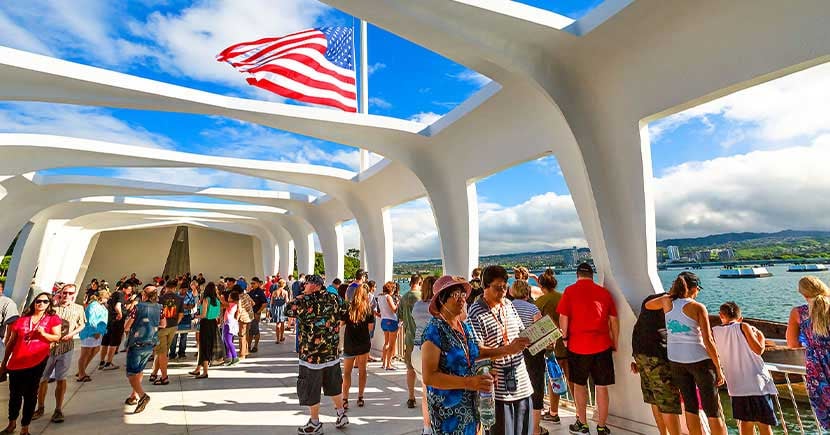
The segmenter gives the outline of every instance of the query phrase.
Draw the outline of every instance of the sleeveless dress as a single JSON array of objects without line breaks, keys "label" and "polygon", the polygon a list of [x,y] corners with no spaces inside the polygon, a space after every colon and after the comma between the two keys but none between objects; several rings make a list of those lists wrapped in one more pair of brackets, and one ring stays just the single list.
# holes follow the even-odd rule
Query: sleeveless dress
[{"label": "sleeveless dress", "polygon": [[[275,323],[286,322],[285,309],[286,297],[280,297],[272,296],[272,319]],[[273,294],[276,295],[276,292]]]},{"label": "sleeveless dress", "polygon": [[806,370],[807,388],[811,405],[822,427],[826,430],[830,430],[830,336],[825,337],[815,336],[812,329],[808,306],[804,304],[798,308],[800,331],[806,351]]}]

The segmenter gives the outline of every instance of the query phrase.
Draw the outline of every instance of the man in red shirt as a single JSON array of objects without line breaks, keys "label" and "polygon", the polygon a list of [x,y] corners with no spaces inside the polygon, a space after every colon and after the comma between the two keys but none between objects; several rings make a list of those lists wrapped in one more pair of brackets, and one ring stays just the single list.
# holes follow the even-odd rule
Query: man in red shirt
[{"label": "man in red shirt", "polygon": [[589,433],[587,422],[587,381],[590,375],[596,388],[596,397],[598,413],[597,434],[610,434],[606,424],[609,406],[608,385],[615,384],[614,367],[612,352],[616,350],[619,333],[619,325],[616,308],[611,294],[604,288],[594,283],[592,265],[583,262],[576,269],[577,282],[566,288],[557,309],[560,325],[568,351],[568,364],[570,368],[570,380],[574,385],[574,395],[577,411],[577,421],[569,427],[571,433]]}]

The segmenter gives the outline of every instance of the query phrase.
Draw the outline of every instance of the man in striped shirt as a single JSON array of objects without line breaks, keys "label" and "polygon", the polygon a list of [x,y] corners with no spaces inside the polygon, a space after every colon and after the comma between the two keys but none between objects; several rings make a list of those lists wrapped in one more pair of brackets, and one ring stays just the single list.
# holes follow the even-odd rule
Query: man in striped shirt
[{"label": "man in striped shirt", "polygon": [[[468,319],[473,328],[480,346],[495,348],[508,345],[518,337],[524,326],[513,304],[506,298],[508,274],[502,266],[489,266],[484,269],[482,277],[483,295],[468,308]],[[533,390],[527,371],[522,353],[518,352],[493,360],[491,373],[495,379],[494,394],[496,405],[496,422],[490,431],[491,435],[523,435],[532,433],[531,406],[531,397]]]}]

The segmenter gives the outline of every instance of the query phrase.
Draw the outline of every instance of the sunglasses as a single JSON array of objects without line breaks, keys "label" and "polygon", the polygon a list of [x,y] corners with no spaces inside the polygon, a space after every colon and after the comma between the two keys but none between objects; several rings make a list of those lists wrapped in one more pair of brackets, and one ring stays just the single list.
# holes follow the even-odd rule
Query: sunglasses
[{"label": "sunglasses", "polygon": [[35,301],[35,304],[47,304],[47,306],[50,302],[49,300],[39,299]]}]

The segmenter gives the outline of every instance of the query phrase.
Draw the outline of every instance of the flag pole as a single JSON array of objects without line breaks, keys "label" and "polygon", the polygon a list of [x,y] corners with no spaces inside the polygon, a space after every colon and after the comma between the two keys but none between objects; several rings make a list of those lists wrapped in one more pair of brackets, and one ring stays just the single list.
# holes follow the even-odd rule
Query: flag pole
[{"label": "flag pole", "polygon": [[[365,114],[369,114],[368,99],[368,61],[367,24],[366,20],[360,19],[360,68],[360,105],[361,113]],[[368,168],[369,164],[369,153],[367,149],[360,148],[360,173]]]}]

